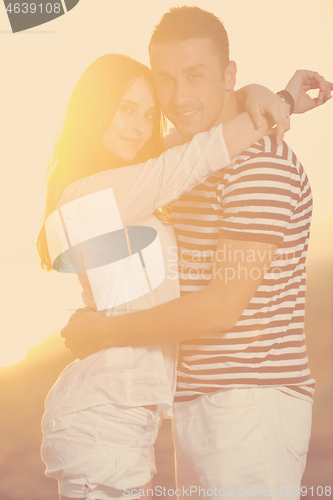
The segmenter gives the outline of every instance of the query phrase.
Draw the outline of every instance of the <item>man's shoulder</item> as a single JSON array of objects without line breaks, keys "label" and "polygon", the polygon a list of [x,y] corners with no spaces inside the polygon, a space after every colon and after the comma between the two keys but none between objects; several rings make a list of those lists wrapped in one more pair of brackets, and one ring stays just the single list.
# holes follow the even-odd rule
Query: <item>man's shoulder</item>
[{"label": "man's shoulder", "polygon": [[271,136],[264,136],[261,140],[257,142],[234,159],[233,163],[226,170],[226,174],[230,175],[239,174],[251,170],[255,173],[255,171],[264,175],[265,171],[280,173],[284,175],[301,178],[306,176],[303,166],[292,149],[288,145],[285,140],[278,146],[275,137]]},{"label": "man's shoulder", "polygon": [[284,182],[292,182],[300,185],[302,181],[306,176],[302,165],[293,151],[284,140],[278,147],[275,137],[265,136],[263,138],[244,151],[234,159],[231,164],[214,173],[199,185],[192,189],[195,191],[204,191],[211,192],[224,186],[247,182],[251,182],[269,184],[278,180],[279,175]]},{"label": "man's shoulder", "polygon": [[309,181],[305,171],[299,160],[291,148],[284,141],[278,146],[274,137],[266,136],[243,152],[242,154],[235,158],[233,164],[225,168],[225,174],[223,179],[217,186],[221,196],[234,196],[237,192],[237,196],[246,198],[250,194],[254,196],[256,192],[261,199],[266,193],[273,197],[290,196],[296,199],[303,193],[309,193],[310,187]]},{"label": "man's shoulder", "polygon": [[284,164],[288,163],[291,165],[299,168],[301,164],[296,155],[284,140],[281,145],[277,145],[276,138],[273,136],[265,136],[243,152],[234,159],[234,164],[240,164],[244,162],[258,160],[262,161],[266,159],[274,164],[284,163]]}]

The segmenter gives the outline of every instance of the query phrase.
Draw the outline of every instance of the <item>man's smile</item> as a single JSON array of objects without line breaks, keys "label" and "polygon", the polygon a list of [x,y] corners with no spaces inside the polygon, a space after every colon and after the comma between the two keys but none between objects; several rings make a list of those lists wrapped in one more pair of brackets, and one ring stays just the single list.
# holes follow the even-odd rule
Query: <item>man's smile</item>
[{"label": "man's smile", "polygon": [[190,119],[198,113],[200,108],[195,108],[197,109],[183,110],[175,110],[171,113],[178,119],[183,120],[188,120]]}]

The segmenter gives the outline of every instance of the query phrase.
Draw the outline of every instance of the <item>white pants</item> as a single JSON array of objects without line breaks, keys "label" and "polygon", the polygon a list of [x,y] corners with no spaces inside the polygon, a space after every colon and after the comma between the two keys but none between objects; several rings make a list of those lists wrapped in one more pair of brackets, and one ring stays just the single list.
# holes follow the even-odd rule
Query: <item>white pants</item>
[{"label": "white pants", "polygon": [[174,436],[176,455],[177,492],[180,498],[208,498],[212,499],[229,498],[253,498],[281,500],[294,500],[300,498],[301,479],[304,471],[311,429],[312,406],[310,402],[288,395],[274,388],[250,388],[246,389],[225,389],[209,395],[200,396],[193,404],[175,409]]},{"label": "white pants", "polygon": [[56,478],[59,484],[59,493],[65,496],[73,498],[85,498],[91,500],[129,499],[138,498],[138,494],[131,494],[133,489],[147,484],[155,472],[154,453],[153,447],[161,420],[161,415],[143,407],[129,408],[116,406],[109,404],[94,407],[51,420],[44,430],[42,449],[42,457],[47,466],[46,475]]}]

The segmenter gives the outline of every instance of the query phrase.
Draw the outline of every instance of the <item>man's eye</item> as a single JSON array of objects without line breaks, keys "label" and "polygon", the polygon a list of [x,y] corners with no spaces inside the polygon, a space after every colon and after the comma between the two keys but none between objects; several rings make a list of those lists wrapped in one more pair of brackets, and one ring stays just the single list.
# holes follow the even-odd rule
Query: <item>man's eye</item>
[{"label": "man's eye", "polygon": [[155,120],[155,116],[153,114],[149,113],[148,114],[147,112],[146,117],[149,121],[153,121]]},{"label": "man's eye", "polygon": [[201,76],[200,74],[193,74],[189,75],[189,80],[191,80],[191,81],[199,79]]},{"label": "man's eye", "polygon": [[172,84],[172,80],[169,78],[163,78],[165,79],[161,79],[159,82],[160,85],[163,86],[167,86]]}]

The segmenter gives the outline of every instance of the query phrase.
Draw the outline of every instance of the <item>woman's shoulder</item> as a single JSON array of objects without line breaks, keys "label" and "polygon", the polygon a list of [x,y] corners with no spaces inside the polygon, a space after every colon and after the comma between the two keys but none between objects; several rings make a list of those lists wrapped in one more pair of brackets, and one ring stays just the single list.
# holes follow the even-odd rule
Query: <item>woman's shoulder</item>
[{"label": "woman's shoulder", "polygon": [[58,208],[62,206],[78,199],[84,197],[106,190],[112,187],[112,177],[109,171],[105,171],[80,179],[67,186],[63,192],[58,204]]}]

